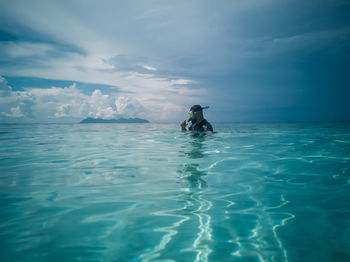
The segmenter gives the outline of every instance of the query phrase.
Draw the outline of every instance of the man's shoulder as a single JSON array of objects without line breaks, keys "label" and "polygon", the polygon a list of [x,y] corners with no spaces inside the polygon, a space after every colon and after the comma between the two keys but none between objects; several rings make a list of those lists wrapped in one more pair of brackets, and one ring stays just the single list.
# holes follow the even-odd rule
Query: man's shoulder
[{"label": "man's shoulder", "polygon": [[209,131],[213,131],[213,129],[212,125],[205,119],[204,118],[205,122],[206,123],[202,124],[207,126],[207,130]]},{"label": "man's shoulder", "polygon": [[209,120],[208,122],[205,118],[204,120],[204,123],[207,124],[209,124],[210,126]]}]

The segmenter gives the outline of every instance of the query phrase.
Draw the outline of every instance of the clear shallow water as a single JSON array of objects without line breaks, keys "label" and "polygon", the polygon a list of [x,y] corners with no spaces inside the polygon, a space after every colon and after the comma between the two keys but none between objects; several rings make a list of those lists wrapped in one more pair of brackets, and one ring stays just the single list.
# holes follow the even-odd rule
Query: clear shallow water
[{"label": "clear shallow water", "polygon": [[5,125],[0,125],[0,261],[350,261],[350,124],[325,124],[214,124],[215,134],[199,137],[180,132],[178,125],[145,124]]}]

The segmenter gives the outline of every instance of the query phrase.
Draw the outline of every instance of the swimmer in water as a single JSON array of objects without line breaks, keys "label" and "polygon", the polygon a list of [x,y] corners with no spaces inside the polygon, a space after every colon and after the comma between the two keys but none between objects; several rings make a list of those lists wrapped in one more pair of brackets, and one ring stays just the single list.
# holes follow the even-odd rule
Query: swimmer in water
[{"label": "swimmer in water", "polygon": [[209,108],[207,107],[202,107],[199,105],[195,105],[191,107],[189,112],[188,113],[190,117],[187,122],[191,122],[191,124],[188,128],[186,120],[182,121],[180,125],[183,132],[184,131],[192,131],[197,133],[200,132],[213,132],[213,128],[211,124],[204,118],[203,113],[203,109]]}]

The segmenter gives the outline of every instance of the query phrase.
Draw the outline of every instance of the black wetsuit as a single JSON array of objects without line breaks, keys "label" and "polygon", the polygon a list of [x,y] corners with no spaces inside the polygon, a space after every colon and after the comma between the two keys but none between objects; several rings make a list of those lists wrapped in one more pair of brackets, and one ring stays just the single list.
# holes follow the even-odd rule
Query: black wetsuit
[{"label": "black wetsuit", "polygon": [[191,126],[189,128],[190,131],[198,132],[202,132],[209,131],[213,132],[213,128],[211,124],[205,119],[203,119],[200,123],[192,122]]}]

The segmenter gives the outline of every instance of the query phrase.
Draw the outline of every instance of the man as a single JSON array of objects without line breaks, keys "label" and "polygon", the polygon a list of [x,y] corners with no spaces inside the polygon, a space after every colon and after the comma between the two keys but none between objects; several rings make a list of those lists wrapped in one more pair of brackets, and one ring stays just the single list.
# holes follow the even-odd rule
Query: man
[{"label": "man", "polygon": [[188,111],[190,118],[187,120],[192,122],[190,127],[186,127],[187,125],[186,120],[182,121],[180,125],[181,125],[182,132],[183,131],[204,132],[213,132],[213,128],[211,124],[204,118],[203,113],[203,109],[207,108],[209,107],[202,107],[199,105],[196,105],[192,106],[189,112]]}]

